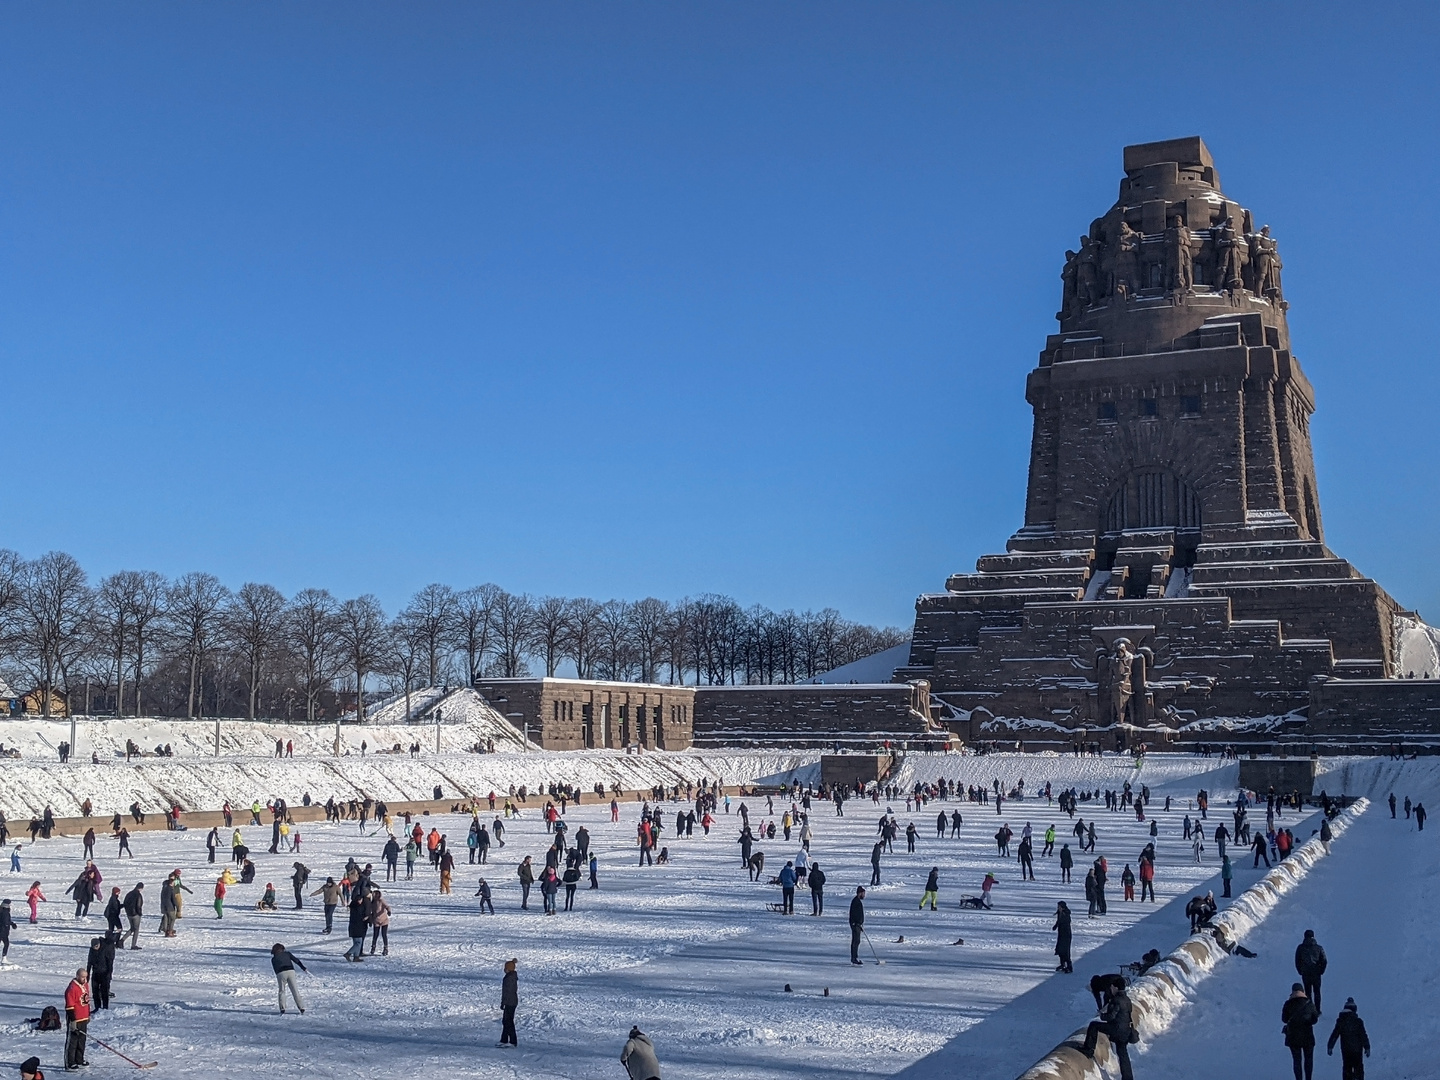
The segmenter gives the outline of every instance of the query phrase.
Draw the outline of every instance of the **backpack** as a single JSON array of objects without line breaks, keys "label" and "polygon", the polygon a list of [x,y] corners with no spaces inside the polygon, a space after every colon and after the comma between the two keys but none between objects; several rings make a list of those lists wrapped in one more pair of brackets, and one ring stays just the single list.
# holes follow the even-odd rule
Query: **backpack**
[{"label": "backpack", "polygon": [[49,1005],[44,1008],[38,1022],[37,1030],[44,1031],[60,1030],[62,1026],[57,1006]]}]

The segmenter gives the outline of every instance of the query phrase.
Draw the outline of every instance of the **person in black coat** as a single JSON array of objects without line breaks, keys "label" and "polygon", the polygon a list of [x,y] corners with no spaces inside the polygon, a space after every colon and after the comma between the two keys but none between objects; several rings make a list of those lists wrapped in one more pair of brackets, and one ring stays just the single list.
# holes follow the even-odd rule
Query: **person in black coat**
[{"label": "person in black coat", "polygon": [[1359,1018],[1356,1004],[1353,998],[1349,998],[1339,1014],[1327,1044],[1327,1054],[1332,1055],[1336,1042],[1340,1042],[1342,1053],[1342,1080],[1364,1080],[1364,1067],[1363,1058],[1370,1055],[1371,1047],[1363,1020]]},{"label": "person in black coat", "polygon": [[107,923],[107,932],[112,932],[117,936],[122,934],[122,924],[121,917],[123,909],[120,890],[118,887],[112,887],[111,895],[104,911],[104,915]]},{"label": "person in black coat", "polygon": [[7,898],[0,901],[0,959],[7,957],[10,944],[10,932],[12,928],[18,928],[18,924],[13,919],[11,911],[11,901]]},{"label": "person in black coat", "polygon": [[1110,976],[1112,980],[1104,993],[1104,1002],[1101,1012],[1101,1019],[1089,1023],[1082,1051],[1087,1057],[1093,1059],[1100,1034],[1105,1034],[1119,1062],[1121,1080],[1134,1080],[1128,1049],[1131,1042],[1136,1041],[1133,1025],[1132,1004],[1126,992],[1124,980],[1117,976]]},{"label": "person in black coat", "polygon": [[503,1018],[500,1046],[519,1046],[514,1022],[515,1012],[518,1006],[518,984],[517,961],[513,958],[505,962],[502,984],[502,998],[501,1003]]},{"label": "person in black coat", "polygon": [[1313,1068],[1313,1054],[1315,1043],[1313,1028],[1319,1017],[1317,1009],[1307,996],[1301,983],[1295,983],[1292,987],[1292,992],[1282,1008],[1282,1022],[1284,1026],[1285,1044],[1291,1050],[1295,1080],[1312,1080]]},{"label": "person in black coat", "polygon": [[113,972],[115,951],[114,941],[108,934],[106,938],[92,938],[87,961],[87,971],[89,972],[92,997],[96,1008],[108,1010],[111,998],[111,980]]},{"label": "person in black coat", "polygon": [[345,953],[346,959],[355,962],[364,961],[364,945],[368,930],[367,916],[368,896],[366,890],[359,888],[353,888],[349,905],[347,932],[352,941],[351,946]]},{"label": "person in black coat", "polygon": [[1058,934],[1054,951],[1060,960],[1056,970],[1073,974],[1073,967],[1071,958],[1072,940],[1071,914],[1065,902],[1061,901],[1057,904],[1056,919],[1052,929]]},{"label": "person in black coat", "polygon": [[865,888],[859,885],[849,907],[849,922],[851,933],[851,963],[860,966],[862,962],[859,957],[859,944],[863,933]]},{"label": "person in black coat", "polygon": [[818,863],[813,863],[810,868],[808,875],[808,883],[812,900],[812,916],[823,916],[824,895],[823,891],[827,876],[822,872]]},{"label": "person in black coat", "polygon": [[139,883],[126,895],[122,903],[122,907],[127,917],[131,936],[131,949],[139,949],[138,940],[143,912],[144,901],[143,892],[143,883]]},{"label": "person in black coat", "polygon": [[1317,942],[1314,931],[1306,929],[1302,942],[1297,948],[1295,955],[1295,967],[1302,980],[1302,988],[1319,1015],[1321,1008],[1321,980],[1328,963],[1324,949]]}]

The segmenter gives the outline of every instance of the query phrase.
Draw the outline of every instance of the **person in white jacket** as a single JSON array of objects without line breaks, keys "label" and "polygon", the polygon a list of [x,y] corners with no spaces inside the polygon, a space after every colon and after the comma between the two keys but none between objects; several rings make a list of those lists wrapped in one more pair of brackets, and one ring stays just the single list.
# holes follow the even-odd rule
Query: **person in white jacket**
[{"label": "person in white jacket", "polygon": [[630,1080],[661,1080],[659,1063],[652,1041],[636,1027],[632,1026],[629,1036],[619,1060],[627,1069]]},{"label": "person in white jacket", "polygon": [[794,862],[797,878],[801,882],[805,882],[808,874],[810,863],[809,855],[806,849],[802,847],[797,853]]}]

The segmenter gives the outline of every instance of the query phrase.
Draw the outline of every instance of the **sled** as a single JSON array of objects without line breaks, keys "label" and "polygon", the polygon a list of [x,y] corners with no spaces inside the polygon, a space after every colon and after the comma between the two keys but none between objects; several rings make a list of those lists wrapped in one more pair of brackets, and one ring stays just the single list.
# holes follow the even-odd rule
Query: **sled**
[{"label": "sled", "polygon": [[784,904],[780,902],[766,902],[765,908],[768,912],[779,913],[784,913]]},{"label": "sled", "polygon": [[993,910],[986,905],[981,897],[970,895],[965,895],[960,898],[959,907],[962,909]]}]

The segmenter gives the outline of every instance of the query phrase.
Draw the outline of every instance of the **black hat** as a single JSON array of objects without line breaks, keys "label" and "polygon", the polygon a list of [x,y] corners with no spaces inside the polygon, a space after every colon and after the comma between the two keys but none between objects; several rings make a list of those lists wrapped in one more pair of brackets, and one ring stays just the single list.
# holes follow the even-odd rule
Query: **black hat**
[{"label": "black hat", "polygon": [[40,1067],[40,1058],[33,1056],[24,1061],[20,1066],[19,1072],[23,1075],[35,1076],[39,1071]]},{"label": "black hat", "polygon": [[1353,997],[1349,997],[1346,1001],[1342,1011],[1349,1011],[1354,1012],[1358,1011],[1356,1003]]},{"label": "black hat", "polygon": [[1297,992],[1304,993],[1304,988],[1302,984],[1298,982],[1292,984],[1292,993]]}]

